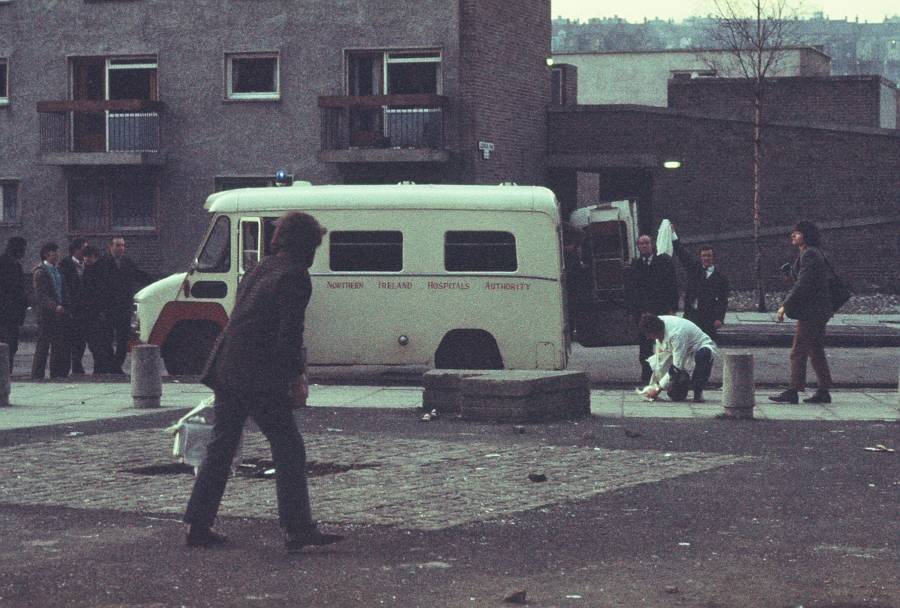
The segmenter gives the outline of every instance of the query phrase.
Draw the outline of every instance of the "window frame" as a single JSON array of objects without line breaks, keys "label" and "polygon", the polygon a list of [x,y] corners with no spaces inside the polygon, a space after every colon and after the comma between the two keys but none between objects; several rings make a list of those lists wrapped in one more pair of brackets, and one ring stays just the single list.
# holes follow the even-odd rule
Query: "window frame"
[{"label": "window frame", "polygon": [[[518,243],[514,232],[507,230],[446,230],[443,236],[444,253],[443,264],[444,271],[450,273],[473,273],[478,274],[497,273],[510,274],[518,272],[520,264],[518,252]],[[514,268],[481,268],[477,267],[469,268],[451,268],[447,261],[454,261],[453,255],[448,255],[449,251],[455,248],[461,248],[467,246],[476,247],[480,245],[488,247],[512,247]],[[448,237],[452,234],[474,234],[487,235],[493,233],[510,237],[512,242],[482,242],[460,243],[450,243]],[[481,259],[489,259],[488,256],[481,255]]]},{"label": "window frame", "polygon": [[[280,51],[260,51],[258,52],[230,52],[225,54],[225,63],[224,67],[225,77],[225,101],[279,101],[281,97],[281,81],[280,74],[281,70]],[[270,92],[233,92],[234,59],[274,59],[274,84],[275,90]]]},{"label": "window frame", "polygon": [[[21,223],[21,207],[20,200],[21,180],[13,178],[0,178],[0,225],[15,225]],[[5,211],[6,198],[5,189],[10,187],[14,192],[14,217],[7,219]]]},{"label": "window frame", "polygon": [[[158,175],[150,174],[136,175],[134,179],[145,179],[151,182],[153,212],[147,216],[153,218],[153,226],[117,226],[113,221],[113,202],[111,198],[111,183],[127,181],[114,175],[98,174],[71,176],[67,181],[66,188],[66,216],[67,230],[71,233],[76,233],[87,236],[92,235],[127,234],[157,234],[159,230],[160,196],[160,180]],[[78,182],[100,184],[101,189],[101,203],[102,217],[99,228],[80,228],[73,225],[72,201],[73,187]]]},{"label": "window frame", "polygon": [[0,107],[4,107],[10,105],[10,62],[8,57],[0,57],[0,66],[3,66],[3,72],[0,76]]},{"label": "window frame", "polygon": [[[222,274],[231,272],[232,262],[232,237],[231,218],[227,215],[222,214],[216,217],[212,221],[198,250],[195,259],[195,268],[198,273],[205,274]],[[202,256],[210,242],[210,240],[218,228],[222,220],[224,220],[226,240],[226,255],[219,258],[225,260],[226,264],[224,269],[217,267],[209,269],[202,267],[200,261]]]},{"label": "window frame", "polygon": [[[403,272],[405,266],[404,253],[404,234],[402,230],[396,230],[380,229],[376,230],[354,229],[328,231],[328,271],[339,273],[373,273],[391,274]],[[358,268],[348,265],[341,267],[335,267],[335,253],[341,249],[355,247],[358,251],[367,245],[378,245],[389,249],[399,247],[399,268]],[[399,241],[392,242],[388,240],[382,242],[364,243],[349,242],[339,243],[336,249],[334,239],[340,235],[351,234],[378,234],[379,232],[388,235],[399,235]],[[371,249],[366,255],[348,257],[351,259],[376,260],[379,256],[371,255]],[[392,260],[397,258],[391,256]]]}]

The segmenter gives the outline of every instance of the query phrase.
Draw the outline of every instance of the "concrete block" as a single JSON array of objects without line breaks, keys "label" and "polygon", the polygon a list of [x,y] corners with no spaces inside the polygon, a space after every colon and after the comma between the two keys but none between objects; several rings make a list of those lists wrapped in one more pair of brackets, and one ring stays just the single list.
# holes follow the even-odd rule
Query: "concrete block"
[{"label": "concrete block", "polygon": [[441,370],[430,370],[423,375],[423,389],[422,408],[428,412],[435,410],[440,414],[455,414],[460,412],[460,400],[462,379],[486,373],[486,370],[439,369]]},{"label": "concrete block", "polygon": [[752,419],[755,405],[753,370],[753,355],[749,353],[725,353],[723,371],[723,394],[724,416],[728,418],[741,419]]},{"label": "concrete block", "polygon": [[590,415],[590,401],[589,380],[584,372],[529,370],[500,370],[464,378],[461,383],[460,417],[467,420],[502,422],[538,422],[576,418]]}]

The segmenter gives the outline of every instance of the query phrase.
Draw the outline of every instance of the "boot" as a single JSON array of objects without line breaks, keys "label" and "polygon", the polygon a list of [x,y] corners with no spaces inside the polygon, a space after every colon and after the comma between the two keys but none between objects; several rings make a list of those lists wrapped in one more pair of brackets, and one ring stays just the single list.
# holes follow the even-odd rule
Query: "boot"
[{"label": "boot", "polygon": [[817,389],[811,397],[804,399],[804,403],[816,404],[825,403],[823,404],[831,403],[831,397],[829,391],[826,389]]},{"label": "boot", "polygon": [[776,395],[769,396],[770,401],[778,403],[782,403],[799,404],[799,397],[797,389],[788,389]]}]

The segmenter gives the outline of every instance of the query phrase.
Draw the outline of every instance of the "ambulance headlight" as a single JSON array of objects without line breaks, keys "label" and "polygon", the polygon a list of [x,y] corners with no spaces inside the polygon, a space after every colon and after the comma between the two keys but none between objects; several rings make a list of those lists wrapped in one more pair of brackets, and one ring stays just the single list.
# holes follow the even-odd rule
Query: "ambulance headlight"
[{"label": "ambulance headlight", "polygon": [[131,320],[131,329],[136,335],[140,335],[140,328],[139,305],[137,304],[133,304],[133,310]]}]

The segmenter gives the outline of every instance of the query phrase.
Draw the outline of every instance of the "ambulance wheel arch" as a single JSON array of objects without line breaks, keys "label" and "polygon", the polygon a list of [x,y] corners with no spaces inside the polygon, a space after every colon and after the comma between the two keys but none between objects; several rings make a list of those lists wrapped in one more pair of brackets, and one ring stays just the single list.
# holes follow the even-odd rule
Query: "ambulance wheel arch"
[{"label": "ambulance wheel arch", "polygon": [[227,321],[227,315],[221,304],[206,302],[199,303],[171,302],[166,304],[151,334],[149,343],[161,345],[161,356],[169,375],[195,375],[201,373],[215,341]]},{"label": "ambulance wheel arch", "polygon": [[435,353],[434,360],[435,369],[504,369],[502,357],[495,338],[487,331],[479,329],[455,329],[446,333],[440,343]]}]

